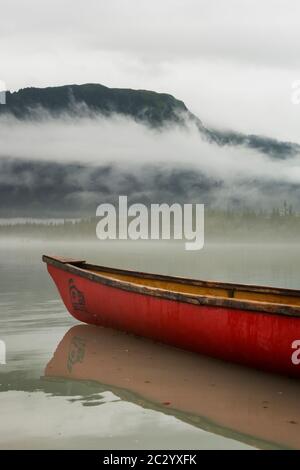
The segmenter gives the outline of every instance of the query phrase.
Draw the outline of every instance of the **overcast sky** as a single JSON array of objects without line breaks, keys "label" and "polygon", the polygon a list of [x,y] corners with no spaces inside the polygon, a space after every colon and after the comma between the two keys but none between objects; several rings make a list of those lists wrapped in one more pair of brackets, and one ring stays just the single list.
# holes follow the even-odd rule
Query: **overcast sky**
[{"label": "overcast sky", "polygon": [[44,86],[64,84],[94,82],[113,87],[139,88],[171,93],[181,100],[207,124],[254,133],[259,133],[287,140],[300,141],[299,121],[300,117],[300,106],[291,103],[292,82],[300,79],[300,0],[75,0],[1,0],[0,39],[1,80],[5,80],[8,88],[13,90],[28,86]]}]

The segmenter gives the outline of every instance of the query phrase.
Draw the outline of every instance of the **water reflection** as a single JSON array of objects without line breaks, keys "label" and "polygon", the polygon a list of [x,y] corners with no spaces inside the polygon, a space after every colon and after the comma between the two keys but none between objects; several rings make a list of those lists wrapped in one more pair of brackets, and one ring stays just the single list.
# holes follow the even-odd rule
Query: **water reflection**
[{"label": "water reflection", "polygon": [[[105,389],[111,391],[117,396],[147,408],[158,410],[175,416],[181,420],[208,431],[228,437],[261,448],[300,448],[300,435],[298,431],[300,423],[300,411],[298,403],[300,391],[300,384],[298,380],[263,373],[180,350],[120,332],[93,326],[79,325],[70,329],[58,346],[45,371],[45,379],[64,379],[80,381],[92,381],[102,384]],[[99,398],[90,396],[82,400],[87,404],[98,404]]]}]

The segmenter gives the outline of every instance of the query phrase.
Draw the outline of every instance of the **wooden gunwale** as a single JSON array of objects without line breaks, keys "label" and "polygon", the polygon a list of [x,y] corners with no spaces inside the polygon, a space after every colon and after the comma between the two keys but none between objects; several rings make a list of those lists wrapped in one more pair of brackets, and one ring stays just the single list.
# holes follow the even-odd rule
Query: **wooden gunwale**
[{"label": "wooden gunwale", "polygon": [[186,284],[211,288],[217,288],[271,294],[295,297],[300,295],[300,291],[298,290],[241,284],[227,283],[211,281],[204,281],[180,277],[171,276],[167,276],[136,271],[105,267],[86,263],[84,260],[80,260],[43,255],[43,261],[55,267],[94,282],[123,290],[170,300],[198,305],[221,307],[228,309],[235,309],[265,314],[292,316],[293,317],[300,317],[300,306],[250,300],[246,300],[197,294],[190,294],[171,291],[165,289],[136,284],[127,281],[115,279],[96,273],[95,270],[110,272],[116,274],[120,274],[131,275],[138,278],[159,280],[168,282],[175,282],[179,284]]}]

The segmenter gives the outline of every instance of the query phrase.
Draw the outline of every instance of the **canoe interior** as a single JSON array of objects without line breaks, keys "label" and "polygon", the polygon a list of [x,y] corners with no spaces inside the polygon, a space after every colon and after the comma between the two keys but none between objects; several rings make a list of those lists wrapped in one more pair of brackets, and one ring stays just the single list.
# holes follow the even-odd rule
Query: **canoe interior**
[{"label": "canoe interior", "polygon": [[274,304],[279,304],[293,306],[300,306],[300,291],[284,289],[267,288],[251,286],[242,285],[234,284],[230,285],[221,283],[213,283],[202,281],[198,281],[180,280],[176,281],[169,278],[164,279],[163,276],[152,276],[148,275],[143,276],[139,273],[130,273],[118,272],[118,270],[108,270],[87,265],[80,268],[93,273],[117,281],[129,283],[136,285],[154,288],[176,293],[190,294],[211,297],[227,298],[241,300],[255,301]]}]

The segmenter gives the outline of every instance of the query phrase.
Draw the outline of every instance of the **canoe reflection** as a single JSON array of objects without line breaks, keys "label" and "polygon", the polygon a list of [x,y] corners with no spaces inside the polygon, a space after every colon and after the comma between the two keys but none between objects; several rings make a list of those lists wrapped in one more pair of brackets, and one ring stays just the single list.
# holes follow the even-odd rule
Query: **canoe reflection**
[{"label": "canoe reflection", "polygon": [[105,385],[120,397],[145,407],[163,411],[189,423],[209,431],[229,437],[263,448],[300,448],[300,410],[299,406],[300,384],[298,380],[268,374],[195,354],[121,332],[105,328],[85,325],[80,325],[71,328],[64,337],[46,368],[45,377],[57,377],[72,380],[84,380],[95,381]]}]

